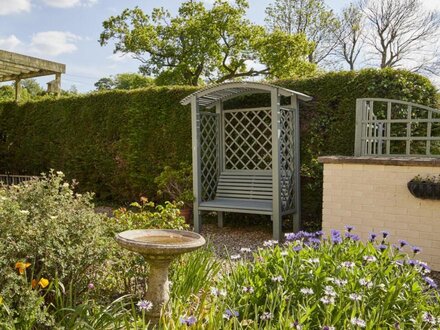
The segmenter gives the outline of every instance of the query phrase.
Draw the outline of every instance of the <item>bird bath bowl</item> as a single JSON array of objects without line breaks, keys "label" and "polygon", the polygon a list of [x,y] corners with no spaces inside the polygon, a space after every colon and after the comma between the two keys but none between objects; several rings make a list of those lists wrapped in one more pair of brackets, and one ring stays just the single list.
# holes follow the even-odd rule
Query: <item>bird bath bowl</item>
[{"label": "bird bath bowl", "polygon": [[115,238],[119,245],[128,250],[141,254],[150,266],[150,272],[148,280],[148,289],[144,299],[152,302],[153,306],[151,310],[147,313],[152,324],[157,324],[159,320],[161,308],[169,299],[169,290],[168,271],[170,263],[180,255],[197,249],[204,245],[206,242],[202,236],[194,232],[177,230],[164,230],[153,229],[149,230],[130,230],[117,234]]}]

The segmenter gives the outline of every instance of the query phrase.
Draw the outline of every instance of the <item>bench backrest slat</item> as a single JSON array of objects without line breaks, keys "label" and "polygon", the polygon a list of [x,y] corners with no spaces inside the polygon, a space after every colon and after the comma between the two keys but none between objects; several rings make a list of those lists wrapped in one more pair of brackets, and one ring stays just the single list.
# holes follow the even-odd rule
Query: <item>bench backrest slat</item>
[{"label": "bench backrest slat", "polygon": [[217,198],[253,199],[258,200],[272,200],[273,191],[272,186],[272,177],[270,173],[256,174],[245,174],[226,172],[222,172],[219,178],[216,194]]}]

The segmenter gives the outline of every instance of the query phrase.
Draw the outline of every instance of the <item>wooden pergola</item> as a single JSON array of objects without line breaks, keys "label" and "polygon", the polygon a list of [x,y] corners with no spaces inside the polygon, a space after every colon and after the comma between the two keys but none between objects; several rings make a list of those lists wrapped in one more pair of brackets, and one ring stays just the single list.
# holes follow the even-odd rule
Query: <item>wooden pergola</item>
[{"label": "wooden pergola", "polygon": [[59,96],[61,81],[61,74],[66,72],[66,68],[65,64],[50,61],[20,54],[2,50],[0,50],[0,82],[15,81],[15,99],[18,100],[20,93],[20,81],[23,79],[33,78],[42,76],[55,75],[55,80],[49,83],[49,91],[55,91]]}]

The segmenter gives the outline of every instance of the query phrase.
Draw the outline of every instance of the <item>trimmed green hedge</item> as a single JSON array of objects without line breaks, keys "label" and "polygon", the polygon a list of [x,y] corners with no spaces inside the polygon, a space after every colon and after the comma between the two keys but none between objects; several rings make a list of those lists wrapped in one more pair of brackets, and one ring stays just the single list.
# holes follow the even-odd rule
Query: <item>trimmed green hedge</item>
[{"label": "trimmed green hedge", "polygon": [[[36,174],[51,168],[65,172],[68,177],[78,179],[82,190],[94,191],[101,200],[129,201],[142,195],[154,197],[156,189],[154,179],[165,165],[172,165],[191,160],[191,140],[190,109],[180,105],[179,100],[196,90],[191,87],[152,87],[133,91],[114,91],[58,100],[47,100],[22,104],[6,103],[0,104],[0,172]],[[302,166],[303,188],[303,215],[306,220],[319,226],[321,217],[322,183],[322,170],[316,159],[321,155],[352,155],[354,146],[355,100],[361,97],[382,97],[398,99],[433,106],[436,101],[436,90],[425,77],[405,71],[367,69],[357,72],[340,72],[324,74],[314,78],[292,81],[277,81],[279,85],[314,96],[313,101],[301,105]],[[239,99],[249,106],[265,98],[256,97]]]}]

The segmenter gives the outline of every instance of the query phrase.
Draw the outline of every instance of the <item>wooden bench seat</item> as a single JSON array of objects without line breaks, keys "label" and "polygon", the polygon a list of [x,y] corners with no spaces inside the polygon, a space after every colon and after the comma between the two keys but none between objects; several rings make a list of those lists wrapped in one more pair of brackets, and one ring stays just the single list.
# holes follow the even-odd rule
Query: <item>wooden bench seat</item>
[{"label": "wooden bench seat", "polygon": [[243,174],[239,172],[224,172],[220,175],[217,187],[215,199],[201,203],[199,209],[209,211],[216,211],[252,213],[272,215],[272,173],[269,171],[253,174]]}]

